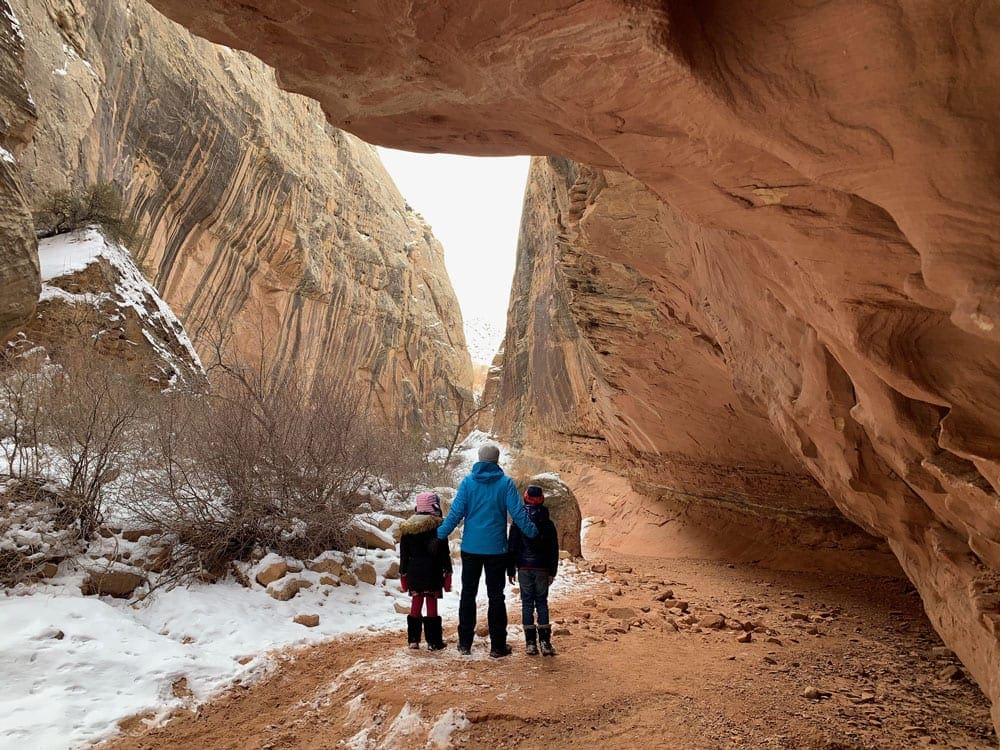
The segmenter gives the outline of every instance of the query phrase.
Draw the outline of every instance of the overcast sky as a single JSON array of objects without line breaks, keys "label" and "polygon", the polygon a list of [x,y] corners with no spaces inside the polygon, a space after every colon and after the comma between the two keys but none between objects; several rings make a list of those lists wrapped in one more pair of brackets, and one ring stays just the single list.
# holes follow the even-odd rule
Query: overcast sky
[{"label": "overcast sky", "polygon": [[465,319],[484,318],[504,329],[511,281],[515,263],[516,244],[523,196],[530,157],[485,158],[438,154],[419,154],[378,147],[379,155],[400,191],[412,208],[423,215],[444,247],[447,267]]}]

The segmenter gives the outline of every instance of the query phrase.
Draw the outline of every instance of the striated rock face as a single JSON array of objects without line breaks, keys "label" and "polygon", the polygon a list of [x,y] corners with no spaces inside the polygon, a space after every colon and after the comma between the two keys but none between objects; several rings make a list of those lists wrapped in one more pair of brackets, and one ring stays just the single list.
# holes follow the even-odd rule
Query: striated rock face
[{"label": "striated rock face", "polygon": [[25,84],[23,63],[24,45],[19,23],[6,0],[0,0],[0,341],[31,315],[38,297],[40,283],[33,224],[23,188],[15,156],[30,139],[35,120],[34,106]]},{"label": "striated rock face", "polygon": [[[786,445],[852,520],[887,540],[922,595],[933,622],[994,700],[1000,726],[1000,429],[1000,182],[995,171],[1000,148],[1000,6],[908,0],[874,3],[838,0],[817,4],[593,0],[528,3],[388,2],[351,7],[311,0],[283,3],[266,0],[155,0],[157,5],[198,33],[250,49],[278,68],[283,86],[318,98],[332,121],[374,142],[427,150],[560,155],[630,176],[667,209],[655,219],[664,241],[641,252],[592,259],[630,266],[663,291],[637,289],[634,296],[656,301],[654,316],[674,317],[714,350],[736,393],[751,399]],[[656,410],[663,392],[715,410],[723,391],[684,379],[707,371],[708,349],[696,362],[674,371],[645,372],[637,397]],[[608,445],[680,445],[681,436],[641,436],[633,424],[609,433]],[[638,357],[607,365],[614,373],[644,364]],[[639,218],[625,200],[618,215],[623,226]],[[688,300],[673,311],[658,307],[667,298]],[[609,398],[597,380],[595,410]],[[778,460],[741,439],[752,455]],[[733,419],[754,422],[749,407]],[[583,257],[581,274],[590,278],[589,257]],[[573,395],[593,386],[575,383]]]},{"label": "striated rock face", "polygon": [[253,353],[262,339],[277,362],[308,372],[335,371],[366,385],[383,411],[408,427],[429,431],[449,424],[472,388],[471,362],[466,352],[460,312],[444,267],[442,249],[425,223],[404,202],[370,146],[327,125],[318,104],[278,90],[272,71],[250,56],[197,39],[141,2],[118,0],[16,0],[27,43],[25,68],[40,118],[33,138],[21,161],[29,199],[35,204],[53,191],[107,180],[122,186],[129,217],[138,222],[141,238],[132,248],[138,262],[183,321],[201,349],[223,329]]},{"label": "striated rock face", "polygon": [[[506,338],[496,376],[489,382],[484,400],[498,402],[492,428],[526,450],[518,464],[531,466],[533,454],[564,460],[560,469],[589,488],[581,496],[584,513],[603,520],[602,532],[588,541],[628,553],[707,556],[750,560],[784,567],[833,569],[886,574],[898,573],[887,546],[844,519],[834,502],[778,436],[766,413],[731,376],[723,349],[699,307],[694,280],[702,265],[672,233],[678,222],[672,211],[635,180],[559,158],[533,159],[525,199]],[[609,502],[608,497],[622,494],[598,467],[629,478],[631,487],[623,502]]]}]

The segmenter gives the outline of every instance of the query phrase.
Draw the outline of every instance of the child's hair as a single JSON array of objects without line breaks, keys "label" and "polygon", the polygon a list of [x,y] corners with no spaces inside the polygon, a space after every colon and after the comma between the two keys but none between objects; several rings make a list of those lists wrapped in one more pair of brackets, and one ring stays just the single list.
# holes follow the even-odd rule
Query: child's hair
[{"label": "child's hair", "polygon": [[441,517],[442,513],[439,496],[435,493],[431,492],[422,492],[417,495],[416,502],[416,513],[434,515]]},{"label": "child's hair", "polygon": [[526,490],[525,495],[525,502],[533,504],[541,504],[544,500],[544,496],[542,488],[536,485],[529,485]]}]

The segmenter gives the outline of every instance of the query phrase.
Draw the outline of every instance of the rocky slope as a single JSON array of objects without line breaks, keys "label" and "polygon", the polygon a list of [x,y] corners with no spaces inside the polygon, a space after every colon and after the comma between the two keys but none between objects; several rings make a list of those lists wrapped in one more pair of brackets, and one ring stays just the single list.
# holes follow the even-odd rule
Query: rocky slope
[{"label": "rocky slope", "polygon": [[[821,4],[556,0],[531,4],[386,2],[360,8],[301,1],[154,0],[157,5],[201,35],[250,49],[277,67],[284,86],[319,99],[331,120],[374,142],[401,147],[486,154],[521,153],[560,155],[629,175],[665,207],[662,243],[611,261],[629,265],[689,300],[676,316],[715,351],[736,391],[753,400],[788,447],[851,519],[886,539],[921,592],[931,619],[996,703],[995,720],[1000,724],[1000,365],[1000,220],[996,171],[1000,134],[1000,10],[994,5],[902,0],[879,4],[837,0]],[[698,384],[651,372],[646,396],[672,391],[695,404],[704,396]],[[640,220],[626,201],[618,215],[624,226]]]},{"label": "rocky slope", "polygon": [[327,125],[317,104],[279,90],[271,70],[252,57],[196,38],[143,3],[120,0],[15,2],[26,40],[25,72],[38,109],[38,127],[18,158],[28,197],[33,206],[57,190],[105,181],[122,185],[128,216],[138,223],[140,237],[133,254],[202,348],[222,330],[231,332],[238,344],[254,352],[262,339],[279,367],[342,373],[367,386],[384,412],[409,427],[427,431],[448,426],[472,387],[471,366],[465,345],[460,312],[444,267],[442,249],[422,220],[407,207],[370,146]]},{"label": "rocky slope", "polygon": [[36,246],[31,215],[13,152],[26,144],[30,138],[35,121],[34,105],[25,84],[23,63],[24,45],[19,23],[6,0],[0,0],[0,339],[31,314],[38,296],[40,285]]}]

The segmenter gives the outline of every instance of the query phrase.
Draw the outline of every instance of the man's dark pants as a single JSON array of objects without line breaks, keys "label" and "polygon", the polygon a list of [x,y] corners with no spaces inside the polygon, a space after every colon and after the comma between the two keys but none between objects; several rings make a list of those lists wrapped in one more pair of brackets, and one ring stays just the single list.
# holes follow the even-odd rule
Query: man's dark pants
[{"label": "man's dark pants", "polygon": [[506,643],[507,615],[504,592],[507,561],[507,554],[487,555],[463,552],[461,554],[462,562],[462,588],[459,609],[458,639],[460,645],[471,647],[474,638],[476,626],[476,597],[481,576],[484,571],[489,602],[488,611],[488,624],[492,649],[502,648]]}]

